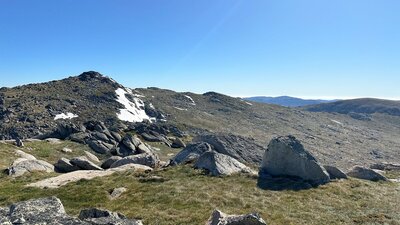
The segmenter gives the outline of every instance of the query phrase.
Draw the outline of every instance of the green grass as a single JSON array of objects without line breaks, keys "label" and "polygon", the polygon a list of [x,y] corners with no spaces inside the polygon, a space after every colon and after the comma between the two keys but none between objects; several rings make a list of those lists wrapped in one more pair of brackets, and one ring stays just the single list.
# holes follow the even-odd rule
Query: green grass
[{"label": "green grass", "polygon": [[[146,224],[203,224],[207,220],[213,209],[217,208],[229,213],[239,214],[257,211],[270,224],[400,224],[400,216],[397,211],[400,203],[400,189],[398,184],[386,182],[372,182],[352,179],[335,182],[312,189],[297,191],[271,191],[257,188],[257,178],[241,175],[226,177],[213,177],[205,176],[201,171],[195,170],[187,166],[182,166],[154,172],[147,174],[141,174],[130,172],[119,173],[105,178],[100,178],[88,181],[84,180],[57,189],[45,190],[34,188],[27,188],[23,185],[52,175],[36,174],[15,179],[3,176],[0,180],[0,205],[5,206],[17,201],[46,196],[56,196],[60,198],[68,212],[75,215],[83,208],[90,207],[100,207],[123,213],[130,217],[143,219]],[[123,186],[129,190],[117,200],[112,201],[107,198],[108,193],[111,189]],[[142,177],[156,175],[165,178],[166,182],[152,182]]]}]

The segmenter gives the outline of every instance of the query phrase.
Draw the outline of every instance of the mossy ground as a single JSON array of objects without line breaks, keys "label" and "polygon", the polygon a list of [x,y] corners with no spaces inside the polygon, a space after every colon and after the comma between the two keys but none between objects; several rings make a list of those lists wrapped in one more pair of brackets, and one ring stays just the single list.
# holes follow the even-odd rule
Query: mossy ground
[{"label": "mossy ground", "polygon": [[[125,214],[129,217],[143,219],[145,224],[204,224],[210,215],[213,209],[217,208],[227,213],[234,214],[257,212],[270,224],[400,224],[399,208],[400,204],[400,187],[399,183],[365,181],[356,179],[340,180],[315,188],[297,191],[289,190],[276,191],[260,189],[257,185],[257,178],[243,175],[238,175],[226,177],[210,177],[188,166],[181,166],[143,174],[131,172],[118,173],[108,177],[104,177],[91,180],[82,180],[76,183],[72,183],[58,189],[41,189],[24,187],[26,184],[54,175],[37,173],[17,178],[11,178],[4,175],[0,175],[0,205],[5,206],[19,201],[46,196],[56,196],[61,199],[68,213],[76,215],[82,208],[91,207],[100,207]],[[108,192],[117,187],[125,187],[129,190],[118,199],[113,201],[108,199]],[[154,175],[165,178],[165,182],[153,182],[149,179],[142,179]],[[5,157],[8,151],[1,148],[0,153]],[[395,177],[400,174],[390,174]]]}]

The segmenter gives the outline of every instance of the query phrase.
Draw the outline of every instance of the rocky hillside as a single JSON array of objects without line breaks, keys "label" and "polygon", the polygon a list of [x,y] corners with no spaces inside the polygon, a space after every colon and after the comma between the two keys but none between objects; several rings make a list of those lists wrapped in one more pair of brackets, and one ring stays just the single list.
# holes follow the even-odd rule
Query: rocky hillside
[{"label": "rocky hillside", "polygon": [[[156,88],[142,88],[132,89],[126,88],[111,79],[96,72],[86,72],[81,75],[47,83],[25,85],[17,87],[0,89],[0,139],[41,137],[48,137],[60,124],[71,123],[79,125],[91,121],[103,121],[107,127],[130,127],[140,134],[146,133],[143,138],[148,140],[158,138],[148,134],[152,132],[168,134],[166,130],[173,131],[174,135],[184,132],[191,138],[200,134],[217,133],[231,133],[249,138],[261,146],[265,146],[273,137],[290,134],[295,136],[323,163],[336,165],[347,168],[355,164],[368,164],[378,161],[400,161],[400,118],[392,113],[377,112],[368,116],[368,120],[363,120],[347,114],[335,114],[324,112],[312,112],[275,105],[257,103],[212,92],[201,94],[196,94],[188,92],[182,93]],[[131,122],[151,121],[151,125],[142,126]],[[341,102],[323,105],[340,104]],[[117,131],[121,129],[110,129]]]}]

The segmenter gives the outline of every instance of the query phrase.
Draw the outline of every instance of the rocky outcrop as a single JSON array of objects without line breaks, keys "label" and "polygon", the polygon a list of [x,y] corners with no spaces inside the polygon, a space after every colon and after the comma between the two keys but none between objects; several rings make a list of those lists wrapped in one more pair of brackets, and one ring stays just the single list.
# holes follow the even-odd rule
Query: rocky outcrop
[{"label": "rocky outcrop", "polygon": [[243,215],[228,215],[218,210],[214,210],[210,218],[206,224],[207,225],[266,225],[267,223],[256,213],[247,214]]},{"label": "rocky outcrop", "polygon": [[194,166],[194,168],[206,170],[209,174],[214,176],[227,175],[231,175],[235,173],[255,173],[251,169],[232,157],[213,151],[209,151],[202,154],[198,159]]},{"label": "rocky outcrop", "polygon": [[353,166],[347,174],[348,176],[360,179],[368,180],[373,181],[387,181],[387,178],[379,173],[371,169],[360,166]]},{"label": "rocky outcrop", "polygon": [[81,157],[76,157],[71,159],[70,162],[73,165],[78,167],[83,170],[101,170],[103,169],[92,162],[86,157],[84,156],[79,156]]},{"label": "rocky outcrop", "polygon": [[194,143],[190,144],[170,160],[170,165],[174,165],[191,163],[196,162],[199,157],[204,153],[210,151],[212,151],[212,147],[208,143],[202,142],[198,142],[200,143]]},{"label": "rocky outcrop", "polygon": [[159,161],[158,157],[156,155],[152,154],[148,154],[142,153],[144,154],[133,155],[125,157],[113,163],[110,167],[110,168],[114,168],[129,164],[137,164],[149,166],[149,167],[154,168],[158,165]]},{"label": "rocky outcrop", "polygon": [[338,168],[334,166],[325,165],[324,167],[325,169],[328,173],[330,177],[330,179],[347,179],[347,175],[341,170]]},{"label": "rocky outcrop", "polygon": [[36,172],[45,172],[49,173],[54,171],[54,166],[42,160],[32,160],[24,158],[17,158],[7,170],[6,168],[6,173],[11,176],[15,176],[15,177],[24,175],[25,173]]},{"label": "rocky outcrop", "polygon": [[257,144],[254,139],[244,137],[230,134],[210,134],[208,135],[201,135],[194,138],[192,142],[205,142],[210,144],[215,151],[232,157],[243,163],[254,164],[258,165],[261,163],[263,154],[265,150],[262,146]]},{"label": "rocky outcrop", "polygon": [[71,161],[65,158],[61,158],[54,164],[55,170],[56,172],[63,173],[67,173],[79,170],[81,169],[77,166],[69,162]]},{"label": "rocky outcrop", "polygon": [[108,224],[131,225],[142,225],[142,221],[138,220],[127,219],[124,215],[104,210],[92,208],[81,211],[79,218],[67,215],[63,205],[59,199],[55,197],[49,197],[47,198],[43,198],[16,203],[5,209],[0,211],[0,220],[1,224],[25,224],[29,225],[42,224],[54,224],[77,225],[101,225]]},{"label": "rocky outcrop", "polygon": [[290,176],[297,177],[309,182],[314,185],[323,184],[329,182],[330,178],[328,173],[308,151],[304,149],[303,145],[293,136],[285,136],[283,137],[278,137],[271,140],[265,153],[263,159],[260,169],[260,175],[267,174],[273,176]]}]

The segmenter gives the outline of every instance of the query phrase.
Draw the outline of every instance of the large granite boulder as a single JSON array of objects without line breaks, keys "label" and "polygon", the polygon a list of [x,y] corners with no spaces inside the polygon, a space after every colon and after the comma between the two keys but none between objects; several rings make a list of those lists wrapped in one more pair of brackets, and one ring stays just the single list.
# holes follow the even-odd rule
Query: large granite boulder
[{"label": "large granite boulder", "polygon": [[347,174],[348,176],[360,179],[368,180],[373,181],[387,181],[387,178],[379,173],[371,169],[360,166],[353,166]]},{"label": "large granite boulder", "polygon": [[71,159],[70,162],[71,164],[76,166],[83,170],[101,170],[103,169],[92,162],[86,157],[84,156],[79,156],[81,157],[76,157]]},{"label": "large granite boulder", "polygon": [[263,159],[260,169],[260,174],[261,178],[265,174],[273,176],[291,176],[300,178],[314,185],[323,184],[329,182],[330,178],[328,173],[308,151],[304,149],[303,145],[293,136],[281,136],[271,140],[265,153]]},{"label": "large granite boulder", "polygon": [[198,142],[200,143],[194,143],[190,144],[181,151],[175,156],[171,159],[170,164],[170,165],[174,165],[192,163],[196,161],[203,153],[210,151],[212,151],[212,147],[208,143],[202,142]]},{"label": "large granite boulder", "polygon": [[209,151],[202,154],[198,159],[194,166],[195,168],[199,169],[203,169],[207,171],[210,175],[214,176],[227,175],[231,175],[235,173],[255,173],[251,169],[237,160],[229,156],[213,151]]},{"label": "large granite boulder", "polygon": [[145,153],[142,154],[127,156],[113,163],[110,167],[110,168],[114,168],[129,164],[137,164],[149,166],[149,167],[154,168],[158,165],[159,161],[158,157],[154,154],[144,154]]},{"label": "large granite boulder", "polygon": [[138,220],[127,219],[124,215],[105,210],[95,209],[87,209],[81,211],[79,218],[67,215],[63,205],[59,199],[55,197],[46,197],[48,198],[43,198],[25,201],[14,204],[7,208],[0,208],[0,224],[22,224],[27,225],[50,224],[77,225],[108,225],[112,224],[117,225],[142,225],[142,221]]},{"label": "large granite boulder", "polygon": [[244,137],[230,134],[210,134],[208,135],[201,135],[194,138],[192,142],[204,142],[208,143],[212,146],[215,151],[232,157],[243,163],[259,165],[261,163],[263,154],[265,150],[263,147],[255,142],[254,139]]},{"label": "large granite boulder", "polygon": [[119,156],[111,156],[111,157],[103,161],[102,165],[101,163],[101,168],[106,169],[110,168],[112,164],[121,159],[123,158]]},{"label": "large granite boulder", "polygon": [[20,176],[24,175],[25,173],[36,172],[45,172],[49,173],[54,171],[54,166],[49,163],[42,160],[29,160],[25,158],[17,158],[12,164],[6,171],[8,175],[17,177]]},{"label": "large granite boulder", "polygon": [[214,210],[210,218],[206,224],[207,225],[266,225],[267,223],[256,213],[247,214],[243,215],[228,215],[218,210]]},{"label": "large granite boulder", "polygon": [[63,173],[67,173],[79,170],[80,168],[77,166],[70,163],[70,160],[69,160],[65,158],[61,158],[54,164],[55,170],[56,172]]}]

